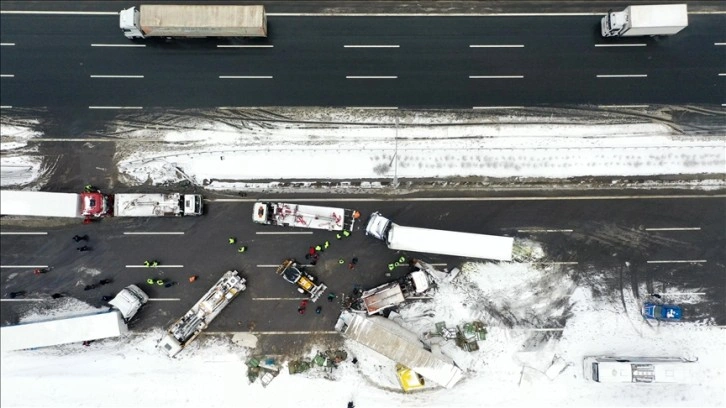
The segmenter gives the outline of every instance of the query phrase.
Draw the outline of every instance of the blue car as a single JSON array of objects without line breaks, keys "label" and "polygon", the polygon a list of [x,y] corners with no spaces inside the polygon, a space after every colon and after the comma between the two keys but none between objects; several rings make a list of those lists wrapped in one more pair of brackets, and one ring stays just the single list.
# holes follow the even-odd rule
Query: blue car
[{"label": "blue car", "polygon": [[661,321],[679,321],[682,316],[682,310],[679,306],[673,305],[661,305],[653,303],[645,303],[643,307],[643,315],[645,318],[658,320]]}]

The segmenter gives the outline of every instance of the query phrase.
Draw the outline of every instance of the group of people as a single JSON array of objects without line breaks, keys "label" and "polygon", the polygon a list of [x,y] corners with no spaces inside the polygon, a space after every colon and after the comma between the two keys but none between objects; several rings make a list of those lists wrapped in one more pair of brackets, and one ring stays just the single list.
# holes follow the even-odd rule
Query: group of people
[{"label": "group of people", "polygon": [[86,291],[96,289],[102,286],[112,283],[112,279],[103,279],[98,282],[100,283],[95,283],[87,285],[84,287],[84,291]]},{"label": "group of people", "polygon": [[[81,241],[87,242],[89,239],[88,235],[84,235],[82,236],[78,235],[74,235],[72,239],[77,243]],[[84,246],[78,247],[76,249],[77,251],[82,252],[89,251],[90,249],[91,248],[86,245],[82,245]]]}]

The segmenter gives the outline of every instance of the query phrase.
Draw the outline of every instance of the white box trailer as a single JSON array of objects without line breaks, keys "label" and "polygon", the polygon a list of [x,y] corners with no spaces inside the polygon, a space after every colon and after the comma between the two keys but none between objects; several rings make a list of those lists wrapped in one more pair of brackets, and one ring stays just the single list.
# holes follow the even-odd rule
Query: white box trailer
[{"label": "white box trailer", "polygon": [[264,6],[260,5],[245,6],[231,5],[142,5],[138,7],[134,7],[120,11],[119,24],[125,36],[130,39],[142,39],[148,37],[267,37],[267,21]]},{"label": "white box trailer", "polygon": [[203,205],[202,196],[198,194],[189,194],[173,193],[169,194],[157,193],[151,194],[118,194],[114,195],[114,215],[118,217],[163,217],[186,216],[196,216],[203,214]]},{"label": "white box trailer", "polygon": [[4,190],[0,192],[0,209],[3,215],[35,216],[54,217],[82,217],[82,203],[79,194],[71,193],[61,193],[30,191],[18,191]]},{"label": "white box trailer", "polygon": [[688,26],[688,13],[686,4],[669,4],[667,5],[647,5],[629,6],[622,11],[618,12],[609,11],[607,15],[601,19],[601,32],[603,37],[661,36],[676,34]]},{"label": "white box trailer", "polygon": [[0,328],[0,348],[4,351],[31,349],[71,343],[80,343],[84,341],[96,340],[119,336],[128,332],[127,323],[148,300],[148,295],[135,285],[128,285],[108,303],[115,308],[104,312],[44,321],[17,324]]},{"label": "white box trailer", "polygon": [[371,217],[366,227],[366,234],[385,241],[388,247],[393,250],[448,255],[505,261],[512,261],[513,238],[480,234],[401,226],[396,224],[376,212]]}]

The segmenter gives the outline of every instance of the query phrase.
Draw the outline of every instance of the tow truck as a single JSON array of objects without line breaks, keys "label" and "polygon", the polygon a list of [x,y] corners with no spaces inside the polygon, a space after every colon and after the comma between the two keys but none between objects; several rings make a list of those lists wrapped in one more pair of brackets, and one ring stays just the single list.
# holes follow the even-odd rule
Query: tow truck
[{"label": "tow truck", "polygon": [[286,259],[277,269],[276,273],[281,276],[287,281],[298,286],[297,290],[302,294],[306,293],[310,296],[310,300],[313,302],[317,301],[327,288],[326,284],[320,283],[315,283],[316,278],[305,271],[305,267],[301,266],[293,259]]}]

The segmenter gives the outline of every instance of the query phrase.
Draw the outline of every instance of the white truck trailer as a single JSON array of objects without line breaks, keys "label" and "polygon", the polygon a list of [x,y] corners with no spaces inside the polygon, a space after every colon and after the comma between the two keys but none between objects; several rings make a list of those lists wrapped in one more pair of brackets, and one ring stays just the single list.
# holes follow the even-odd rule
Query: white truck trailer
[{"label": "white truck trailer", "polygon": [[99,192],[73,193],[64,193],[28,191],[1,190],[0,195],[0,212],[5,215],[50,217],[95,218],[110,215],[109,197]]},{"label": "white truck trailer", "polygon": [[601,32],[603,37],[663,36],[676,34],[688,26],[687,4],[668,4],[666,5],[645,5],[629,6],[622,11],[616,12],[610,11],[601,21]]},{"label": "white truck trailer", "polygon": [[258,202],[253,205],[253,222],[261,224],[291,227],[320,229],[334,231],[352,231],[353,225],[360,215],[358,211],[354,210],[339,208],[304,205],[288,203]]},{"label": "white truck trailer", "polygon": [[507,261],[512,259],[513,238],[480,234],[403,226],[397,225],[377,212],[372,214],[366,228],[366,234],[384,241],[391,250],[448,255]]},{"label": "white truck trailer", "polygon": [[246,279],[240,277],[236,269],[226,272],[218,282],[183,316],[171,326],[164,337],[160,340],[159,347],[173,357],[180,352],[198,336],[237,295],[246,289]]},{"label": "white truck trailer", "polygon": [[0,329],[0,344],[2,351],[7,351],[38,348],[70,343],[79,343],[87,341],[119,336],[129,331],[126,324],[149,299],[147,295],[135,285],[130,285],[122,290],[117,296],[108,303],[114,308],[105,312],[65,318],[6,326]]},{"label": "white truck trailer", "polygon": [[216,37],[267,37],[267,23],[265,11],[262,5],[243,6],[233,5],[143,5],[122,10],[119,19],[120,28],[126,37],[133,40],[154,37],[172,38],[177,37],[185,38]]},{"label": "white truck trailer", "polygon": [[183,194],[179,193],[163,194],[114,194],[114,215],[118,217],[161,217],[184,216],[196,216],[203,214],[203,203],[202,196],[198,194]]}]

